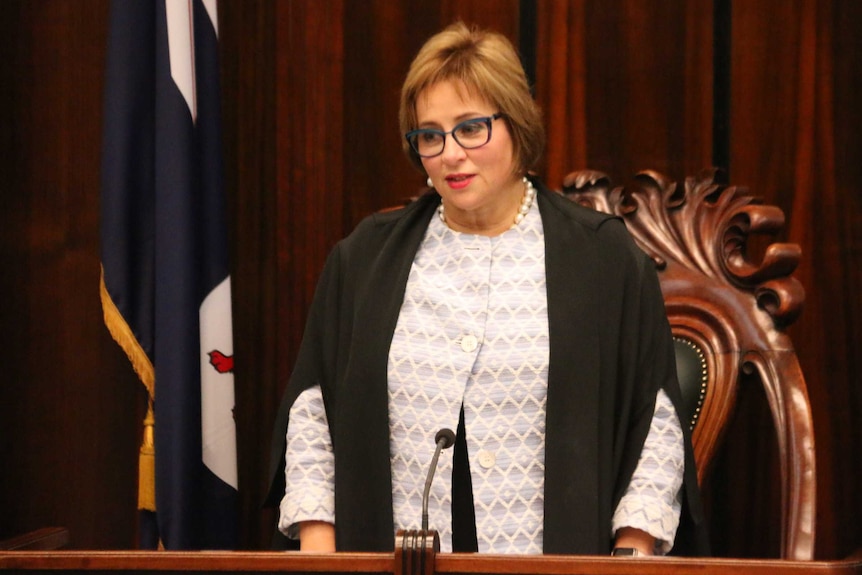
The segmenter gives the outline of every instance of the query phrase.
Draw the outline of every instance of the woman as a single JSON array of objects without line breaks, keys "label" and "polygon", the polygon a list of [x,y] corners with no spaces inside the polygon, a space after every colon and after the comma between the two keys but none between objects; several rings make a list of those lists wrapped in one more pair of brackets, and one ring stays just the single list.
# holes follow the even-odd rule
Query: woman
[{"label": "woman", "polygon": [[653,554],[702,542],[700,505],[691,449],[674,407],[679,401],[672,342],[654,265],[634,244],[621,221],[577,206],[526,175],[542,155],[543,126],[515,49],[502,35],[469,29],[459,22],[427,41],[412,64],[402,90],[400,121],[409,158],[428,175],[430,191],[404,209],[369,217],[329,255],[312,305],[300,353],[282,403],[274,434],[271,502],[281,501],[280,530],[306,550],[391,550],[396,529],[418,528],[422,492],[437,429],[458,427],[456,448],[442,454],[429,505],[430,526],[440,531],[442,550],[508,553]]}]

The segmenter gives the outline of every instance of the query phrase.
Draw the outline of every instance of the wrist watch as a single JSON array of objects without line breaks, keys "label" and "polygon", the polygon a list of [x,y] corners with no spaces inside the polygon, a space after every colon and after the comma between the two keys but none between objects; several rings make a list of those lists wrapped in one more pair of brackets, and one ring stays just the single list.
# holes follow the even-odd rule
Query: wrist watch
[{"label": "wrist watch", "polygon": [[623,547],[617,547],[612,550],[611,555],[614,556],[624,556],[635,557],[640,555],[639,551],[635,548]]}]

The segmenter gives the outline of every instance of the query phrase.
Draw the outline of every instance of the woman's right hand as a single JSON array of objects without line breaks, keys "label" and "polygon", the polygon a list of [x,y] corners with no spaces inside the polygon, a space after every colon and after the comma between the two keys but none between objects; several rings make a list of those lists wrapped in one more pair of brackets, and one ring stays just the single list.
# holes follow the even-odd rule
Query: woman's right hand
[{"label": "woman's right hand", "polygon": [[307,552],[327,553],[336,551],[335,544],[335,532],[334,525],[330,523],[321,521],[307,521],[299,523],[300,551]]}]

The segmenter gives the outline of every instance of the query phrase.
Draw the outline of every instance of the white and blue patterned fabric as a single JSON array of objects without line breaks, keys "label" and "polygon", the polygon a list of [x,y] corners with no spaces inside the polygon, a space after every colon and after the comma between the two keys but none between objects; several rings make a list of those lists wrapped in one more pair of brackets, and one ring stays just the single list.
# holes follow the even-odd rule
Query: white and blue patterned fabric
[{"label": "white and blue patterned fabric", "polygon": [[[440,427],[456,428],[463,403],[479,548],[480,552],[511,553],[542,553],[545,405],[549,348],[542,221],[535,205],[521,223],[497,237],[456,233],[436,218],[431,223],[414,260],[390,350],[389,363],[389,404],[392,454],[394,515],[397,525],[410,525],[420,516],[423,482],[434,447],[432,439]],[[432,486],[432,507],[429,503],[429,523],[440,532],[442,549],[451,549],[452,450],[438,464],[439,477]]]},{"label": "white and blue patterned fabric", "polygon": [[[542,553],[545,410],[549,348],[542,221],[535,203],[524,221],[496,238],[457,233],[433,217],[413,263],[389,354],[388,376],[394,524],[397,528],[418,528],[426,473],[434,450],[433,437],[443,426],[455,430],[463,404],[480,553]],[[668,397],[660,391],[650,433],[633,480],[614,517],[613,530],[626,525],[643,529],[658,538],[657,552],[669,550],[679,518],[679,493],[684,462],[681,426]],[[287,434],[286,493],[281,505],[279,528],[293,538],[298,521],[315,520],[334,522],[333,461],[328,429],[319,386],[304,391],[291,409]],[[442,552],[451,551],[452,449],[441,454],[429,504],[429,525],[440,532]]]}]

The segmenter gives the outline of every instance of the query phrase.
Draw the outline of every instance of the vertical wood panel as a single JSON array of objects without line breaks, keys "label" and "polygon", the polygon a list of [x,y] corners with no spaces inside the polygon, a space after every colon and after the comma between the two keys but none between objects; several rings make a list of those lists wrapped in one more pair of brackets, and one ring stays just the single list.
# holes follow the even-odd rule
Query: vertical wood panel
[{"label": "vertical wood panel", "polygon": [[551,186],[558,186],[568,171],[587,167],[607,172],[617,178],[627,178],[642,169],[651,168],[670,174],[694,173],[709,165],[711,151],[712,91],[712,8],[710,3],[677,1],[649,3],[633,0],[555,2],[540,0],[538,7],[537,99],[545,111],[549,132],[546,177]]},{"label": "vertical wood panel", "polygon": [[[799,3],[766,2],[762,3],[735,3],[731,10],[730,129],[730,164],[732,181],[745,184],[768,202],[781,205],[790,216],[788,198],[793,188],[797,125],[796,108],[806,94],[800,92],[800,67],[809,57],[808,50],[799,50],[805,28],[800,18]],[[778,552],[776,539],[766,535],[776,527],[774,516],[781,511],[770,497],[760,497],[763,484],[770,481],[758,472],[745,489],[729,491],[723,501],[725,519],[721,543],[724,553],[742,556],[774,556]],[[774,433],[769,427],[753,434],[751,425],[742,424],[730,430],[727,442],[727,474],[735,468],[750,467],[759,472],[759,453],[767,453],[775,446]],[[827,447],[816,417],[815,426],[819,489],[830,470],[824,457]],[[810,388],[818,379],[805,363],[805,345],[797,339],[796,344]],[[799,325],[812,321],[810,284],[800,276],[806,286],[807,300]],[[746,509],[751,509],[746,523],[741,529],[730,529],[737,517]],[[799,273],[811,264],[812,252],[803,241],[803,262]],[[821,532],[830,528],[822,521],[818,527]],[[821,512],[826,502],[821,498],[818,502]],[[789,216],[788,225],[793,226],[795,220]]]},{"label": "vertical wood panel", "polygon": [[836,258],[843,277],[834,294],[843,304],[843,310],[831,308],[823,325],[826,333],[830,333],[831,318],[837,315],[845,317],[845,342],[843,355],[835,355],[836,347],[822,368],[824,385],[844,388],[837,405],[848,413],[839,421],[831,420],[831,410],[821,415],[836,427],[832,433],[835,438],[833,458],[835,471],[831,482],[820,489],[831,489],[835,512],[830,514],[835,535],[821,539],[822,556],[845,556],[859,548],[862,541],[862,493],[859,488],[862,475],[862,192],[862,110],[859,105],[862,88],[862,41],[858,32],[862,27],[862,2],[833,2],[830,18],[821,17],[818,25],[832,30],[830,80],[826,85],[831,87],[833,107],[833,132],[826,134],[834,151],[834,182],[839,214],[836,232],[840,242]]},{"label": "vertical wood panel", "polygon": [[274,515],[272,511],[260,511],[268,470],[268,448],[283,375],[278,372],[284,352],[281,336],[290,328],[275,321],[278,302],[276,230],[280,223],[276,210],[275,95],[276,58],[275,43],[276,24],[274,0],[245,0],[241,2],[221,2],[219,7],[224,125],[225,172],[230,220],[235,368],[237,444],[240,504],[241,546],[247,549],[266,548],[271,537]]},{"label": "vertical wood panel", "polygon": [[407,3],[382,1],[364,4],[347,2],[345,19],[352,24],[345,27],[344,124],[344,196],[347,203],[341,232],[345,234],[364,217],[376,210],[402,203],[415,194],[424,184],[424,177],[406,160],[401,151],[401,137],[398,124],[398,111],[401,83],[413,54],[439,18],[428,2]]},{"label": "vertical wood panel", "polygon": [[283,388],[292,367],[314,286],[328,250],[342,234],[342,216],[344,208],[343,169],[343,140],[344,120],[342,104],[344,63],[343,36],[344,2],[339,1],[317,3],[301,2],[276,3],[276,86],[276,174],[275,221],[277,244],[277,302],[275,319],[279,330],[278,349],[291,351],[278,358],[279,387]]},{"label": "vertical wood panel", "polygon": [[0,36],[4,36],[2,122],[5,134],[0,160],[3,176],[1,223],[4,278],[0,291],[4,393],[0,418],[4,472],[0,474],[0,536],[48,525],[64,525],[71,529],[73,546],[126,548],[134,544],[139,411],[144,395],[128,364],[102,324],[98,292],[98,183],[102,78],[107,25],[107,2],[91,0],[83,4],[47,0],[36,2],[4,2],[0,16]]},{"label": "vertical wood panel", "polygon": [[538,2],[537,19],[537,49],[536,98],[542,108],[547,134],[544,174],[550,187],[559,187],[565,174],[574,169],[588,168],[587,91],[587,37],[586,6],[584,2],[544,2]]},{"label": "vertical wood panel", "polygon": [[860,529],[857,519],[862,507],[858,481],[862,448],[860,432],[859,356],[862,345],[859,328],[862,279],[860,252],[862,209],[858,192],[862,151],[858,94],[862,54],[857,32],[862,26],[862,12],[857,3],[845,1],[807,1],[733,3],[731,151],[733,180],[749,184],[753,190],[784,209],[788,219],[788,239],[802,245],[803,259],[797,274],[806,289],[806,308],[792,331],[803,370],[807,377],[814,416],[818,473],[817,556],[826,557],[842,556],[858,546]]}]

